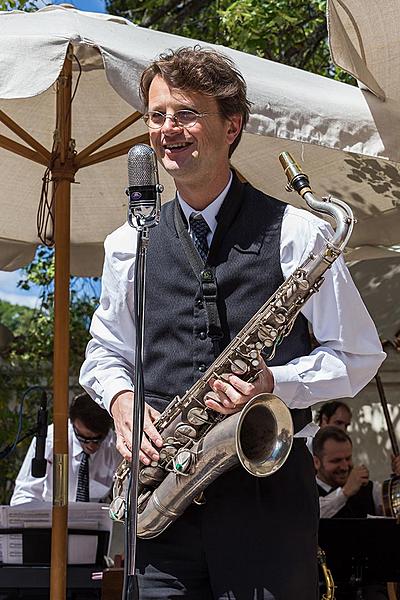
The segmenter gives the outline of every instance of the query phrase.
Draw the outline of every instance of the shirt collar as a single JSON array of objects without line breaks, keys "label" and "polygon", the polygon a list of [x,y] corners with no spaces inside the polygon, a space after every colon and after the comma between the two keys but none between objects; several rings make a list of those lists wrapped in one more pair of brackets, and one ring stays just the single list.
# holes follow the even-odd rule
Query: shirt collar
[{"label": "shirt collar", "polygon": [[318,477],[316,477],[316,481],[319,486],[325,491],[329,493],[329,492],[333,490],[332,486],[328,484],[323,481]]},{"label": "shirt collar", "polygon": [[189,219],[192,214],[201,214],[209,227],[212,235],[214,234],[218,224],[216,218],[223,202],[227,195],[231,185],[233,177],[232,171],[230,171],[230,177],[226,186],[223,190],[206,208],[201,211],[195,211],[182,197],[177,190],[177,198],[187,221],[189,224]]}]

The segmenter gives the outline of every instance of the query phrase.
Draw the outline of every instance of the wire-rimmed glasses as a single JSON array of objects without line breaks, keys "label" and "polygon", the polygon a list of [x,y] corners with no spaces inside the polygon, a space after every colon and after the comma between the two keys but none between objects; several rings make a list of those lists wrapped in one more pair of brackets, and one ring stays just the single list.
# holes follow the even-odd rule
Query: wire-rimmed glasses
[{"label": "wire-rimmed glasses", "polygon": [[200,118],[209,115],[220,114],[218,113],[208,113],[210,112],[199,113],[195,111],[187,109],[182,109],[173,114],[163,113],[159,111],[149,111],[143,115],[143,119],[146,125],[151,129],[160,129],[164,124],[167,118],[171,119],[176,127],[187,128],[193,127],[197,123]]}]

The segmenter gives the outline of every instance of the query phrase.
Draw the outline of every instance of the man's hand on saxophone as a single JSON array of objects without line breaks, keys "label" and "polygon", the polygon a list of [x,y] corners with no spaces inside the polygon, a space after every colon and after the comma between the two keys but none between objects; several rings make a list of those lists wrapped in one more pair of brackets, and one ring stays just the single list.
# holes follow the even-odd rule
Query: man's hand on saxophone
[{"label": "man's hand on saxophone", "polygon": [[210,379],[208,382],[212,390],[204,398],[207,407],[220,413],[227,415],[235,413],[239,411],[255,396],[261,393],[272,393],[274,388],[274,379],[272,373],[265,363],[260,357],[260,371],[256,379],[250,383],[233,374],[227,374],[221,379]]},{"label": "man's hand on saxophone", "polygon": [[[111,405],[111,413],[114,419],[117,441],[116,446],[123,458],[130,461],[131,457],[132,421],[132,407],[134,399],[134,393],[131,391],[124,391],[115,396]],[[145,402],[144,417],[144,432],[142,437],[141,450],[139,456],[141,462],[146,465],[153,461],[158,461],[159,457],[156,447],[162,447],[163,441],[160,435],[153,424],[159,416],[159,412],[154,409]]]}]

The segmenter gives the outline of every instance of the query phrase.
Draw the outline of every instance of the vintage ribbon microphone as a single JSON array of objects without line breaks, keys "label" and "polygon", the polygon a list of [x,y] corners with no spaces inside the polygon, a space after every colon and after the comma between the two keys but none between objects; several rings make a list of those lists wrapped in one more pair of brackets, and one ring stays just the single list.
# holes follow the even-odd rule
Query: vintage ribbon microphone
[{"label": "vintage ribbon microphone", "polygon": [[144,329],[145,281],[147,252],[149,240],[149,229],[159,223],[161,203],[161,193],[164,187],[159,184],[157,161],[154,150],[149,146],[144,144],[137,144],[128,151],[128,178],[129,186],[126,191],[129,198],[127,222],[137,231],[136,244],[136,256],[134,280],[134,309],[136,338],[135,343],[135,387],[133,407],[133,419],[131,447],[132,451],[131,471],[128,488],[125,521],[125,557],[123,599],[131,600],[139,598],[135,573],[137,529],[137,505],[139,462],[139,454],[143,427],[144,405],[143,349]]}]

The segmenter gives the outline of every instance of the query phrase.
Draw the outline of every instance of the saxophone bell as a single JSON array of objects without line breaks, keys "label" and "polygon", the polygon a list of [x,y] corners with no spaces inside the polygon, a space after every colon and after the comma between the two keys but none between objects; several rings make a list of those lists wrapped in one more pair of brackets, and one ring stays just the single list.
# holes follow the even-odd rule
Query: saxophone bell
[{"label": "saxophone bell", "polygon": [[286,460],[290,452],[293,441],[293,424],[290,411],[280,398],[273,394],[263,393],[254,397],[241,411],[236,434],[236,452],[241,464],[249,473],[258,477],[264,477],[272,474],[278,470]]}]

